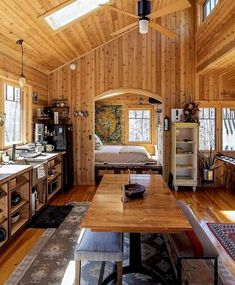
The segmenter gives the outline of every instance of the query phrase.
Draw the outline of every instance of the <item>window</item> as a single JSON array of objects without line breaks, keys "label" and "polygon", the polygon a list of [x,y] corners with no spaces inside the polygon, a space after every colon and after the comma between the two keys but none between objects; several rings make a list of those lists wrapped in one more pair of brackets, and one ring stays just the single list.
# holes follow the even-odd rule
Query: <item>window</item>
[{"label": "window", "polygon": [[216,113],[215,108],[200,108],[199,117],[200,126],[199,129],[199,149],[202,150],[211,150],[209,149],[215,150],[215,124],[216,126],[215,119],[215,115]]},{"label": "window", "polygon": [[205,20],[209,15],[218,3],[218,0],[206,0],[203,5],[203,20]]},{"label": "window", "polygon": [[222,128],[222,150],[229,151],[234,151],[235,149],[235,109],[225,108],[223,108],[222,111],[222,121],[223,119]]},{"label": "window", "polygon": [[52,13],[44,18],[54,31],[68,24],[82,16],[98,8],[100,4],[104,4],[108,2],[108,0],[75,0],[75,1]]},{"label": "window", "polygon": [[139,109],[133,110],[135,109],[128,110],[129,131],[128,136],[129,134],[129,142],[151,142],[151,110],[145,109]]},{"label": "window", "polygon": [[22,124],[22,109],[21,107],[22,101],[20,88],[16,86],[9,84],[4,84],[4,111],[6,115],[5,122],[5,126],[4,145],[8,145],[21,142]]}]

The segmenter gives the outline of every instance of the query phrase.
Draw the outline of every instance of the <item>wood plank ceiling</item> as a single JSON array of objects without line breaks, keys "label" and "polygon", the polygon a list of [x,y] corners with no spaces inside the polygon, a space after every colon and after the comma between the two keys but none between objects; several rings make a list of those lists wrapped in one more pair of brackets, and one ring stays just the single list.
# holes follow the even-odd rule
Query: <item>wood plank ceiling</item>
[{"label": "wood plank ceiling", "polygon": [[[58,67],[86,53],[111,40],[110,32],[111,33],[135,21],[133,18],[117,13],[106,8],[102,8],[74,22],[64,29],[56,33],[52,30],[41,16],[51,10],[68,1],[62,0],[0,0],[0,48],[1,52],[10,56],[20,61],[20,50],[16,43],[19,38],[25,41],[24,47],[25,51],[25,63],[45,73],[49,73]],[[111,0],[110,3],[128,11],[136,13],[136,8],[137,0]],[[152,12],[163,7],[175,0],[152,0]]]}]

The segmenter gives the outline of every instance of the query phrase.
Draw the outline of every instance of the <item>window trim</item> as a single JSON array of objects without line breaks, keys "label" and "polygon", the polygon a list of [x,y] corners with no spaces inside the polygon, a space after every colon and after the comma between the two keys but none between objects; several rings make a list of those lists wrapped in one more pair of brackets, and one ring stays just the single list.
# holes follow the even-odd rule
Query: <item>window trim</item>
[{"label": "window trim", "polygon": [[[3,109],[5,114],[5,108],[4,110],[5,102],[5,89],[6,85],[10,85],[14,87],[15,88],[19,88],[20,90],[21,100],[20,104],[21,114],[21,132],[20,141],[13,142],[13,143],[18,144],[22,144],[24,140],[24,132],[25,128],[24,127],[25,123],[24,108],[23,109],[24,103],[24,98],[22,90],[19,85],[13,82],[5,81],[3,80],[2,84],[3,86],[3,90],[4,92],[2,96],[3,96]],[[5,125],[4,123],[3,132],[3,147],[6,148],[12,146],[12,143],[8,144],[5,143]]]},{"label": "window trim", "polygon": [[[131,105],[133,106],[127,106],[126,111],[126,115],[127,121],[125,129],[125,144],[134,145],[149,145],[153,144],[154,136],[155,132],[154,131],[154,119],[155,119],[153,107],[149,106],[135,106]],[[148,141],[139,141],[137,142],[133,141],[129,141],[129,110],[149,110],[150,112],[150,140]]]},{"label": "window trim", "polygon": [[[23,89],[21,89],[22,98],[21,102],[22,120],[22,125],[21,142],[17,143],[17,145],[21,145],[32,141],[32,88],[30,85],[26,85]],[[0,78],[0,89],[1,91],[0,96],[0,100],[2,103],[0,109],[0,113],[3,112],[4,114],[4,85],[7,84],[19,87],[19,85],[17,81],[12,79],[12,80],[8,78]],[[3,126],[0,130],[0,148],[3,150],[9,149],[12,145],[13,144],[5,144],[5,126]]]}]

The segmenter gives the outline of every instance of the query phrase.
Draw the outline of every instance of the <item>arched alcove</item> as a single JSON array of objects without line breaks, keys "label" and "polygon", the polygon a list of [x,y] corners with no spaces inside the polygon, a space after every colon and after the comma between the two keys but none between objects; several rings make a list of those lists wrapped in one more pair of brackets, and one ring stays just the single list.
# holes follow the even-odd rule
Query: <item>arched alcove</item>
[{"label": "arched alcove", "polygon": [[[164,115],[164,102],[163,98],[159,95],[155,93],[145,90],[141,89],[129,88],[120,88],[118,89],[111,89],[104,92],[95,96],[94,99],[94,107],[95,109],[95,104],[100,101],[107,99],[111,99],[115,97],[126,96],[127,94],[132,95],[139,95],[145,97],[149,97],[153,98],[157,100],[162,104],[162,110]],[[162,148],[161,163],[164,164],[164,160],[163,156],[164,150],[164,143],[162,143]],[[161,133],[162,141],[163,139],[163,129]],[[94,121],[95,123],[95,119],[94,117]],[[95,148],[93,151],[95,152]],[[95,163],[94,161],[94,165],[95,167]]]}]

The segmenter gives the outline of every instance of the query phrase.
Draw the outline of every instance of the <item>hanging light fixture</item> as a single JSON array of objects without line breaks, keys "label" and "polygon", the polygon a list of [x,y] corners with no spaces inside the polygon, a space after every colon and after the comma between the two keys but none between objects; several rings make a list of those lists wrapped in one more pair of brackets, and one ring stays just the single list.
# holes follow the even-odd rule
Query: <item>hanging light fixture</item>
[{"label": "hanging light fixture", "polygon": [[16,42],[16,43],[21,46],[21,74],[19,80],[19,84],[22,89],[24,87],[26,83],[26,79],[24,74],[23,71],[24,66],[23,57],[24,56],[23,43],[24,41],[21,39]]}]

